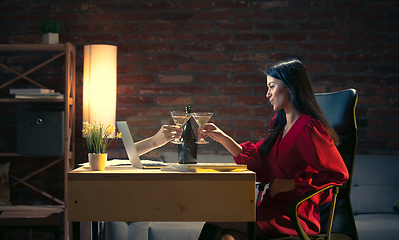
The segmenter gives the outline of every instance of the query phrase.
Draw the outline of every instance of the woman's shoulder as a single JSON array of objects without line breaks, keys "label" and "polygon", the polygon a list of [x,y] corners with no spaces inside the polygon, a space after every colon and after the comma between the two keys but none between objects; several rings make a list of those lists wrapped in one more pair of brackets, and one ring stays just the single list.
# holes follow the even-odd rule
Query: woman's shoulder
[{"label": "woman's shoulder", "polygon": [[302,131],[303,134],[310,135],[320,135],[321,137],[330,138],[330,136],[324,126],[320,120],[313,118],[308,115],[304,114],[302,114],[298,120],[300,120],[299,125],[301,126],[298,126]]}]

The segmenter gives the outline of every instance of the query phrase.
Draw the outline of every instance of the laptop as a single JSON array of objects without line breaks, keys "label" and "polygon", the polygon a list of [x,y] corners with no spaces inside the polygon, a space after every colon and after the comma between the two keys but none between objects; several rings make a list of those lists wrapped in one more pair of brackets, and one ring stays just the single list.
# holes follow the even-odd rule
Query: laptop
[{"label": "laptop", "polygon": [[140,160],[139,156],[129,129],[128,125],[126,121],[118,121],[117,123],[117,127],[121,135],[123,143],[132,167],[142,169],[155,169],[164,167],[168,167],[169,165],[165,163],[157,161],[145,160]]}]

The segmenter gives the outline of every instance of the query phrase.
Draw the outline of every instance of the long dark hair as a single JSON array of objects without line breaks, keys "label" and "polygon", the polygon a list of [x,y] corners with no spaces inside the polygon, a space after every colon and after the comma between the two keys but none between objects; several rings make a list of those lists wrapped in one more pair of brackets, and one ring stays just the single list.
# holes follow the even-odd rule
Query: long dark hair
[{"label": "long dark hair", "polygon": [[[293,105],[300,113],[308,115],[312,118],[320,120],[333,140],[336,146],[339,144],[339,138],[337,134],[328,122],[321,110],[316,100],[310,78],[302,62],[297,59],[292,59],[280,62],[273,65],[264,71],[266,75],[280,80],[289,88],[291,101]],[[275,113],[273,124],[270,129],[268,135],[260,147],[260,151],[261,155],[267,155],[276,141],[282,128],[286,125],[286,114],[283,108]]]}]

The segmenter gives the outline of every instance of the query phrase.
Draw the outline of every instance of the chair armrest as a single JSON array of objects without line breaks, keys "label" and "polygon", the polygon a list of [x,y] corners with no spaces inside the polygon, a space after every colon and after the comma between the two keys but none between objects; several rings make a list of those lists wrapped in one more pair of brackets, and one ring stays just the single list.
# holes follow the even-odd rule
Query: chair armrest
[{"label": "chair armrest", "polygon": [[[335,213],[334,212],[336,199],[336,195],[338,192],[338,190],[341,185],[330,185],[318,190],[310,191],[299,197],[288,204],[287,208],[288,216],[293,224],[296,231],[301,240],[310,240],[310,239],[306,234],[300,224],[298,217],[297,209],[301,203],[302,204],[305,201],[324,191],[335,187],[336,191],[332,201],[333,207],[330,211],[330,213],[329,221],[332,220],[333,215],[332,216],[330,215]],[[327,231],[331,231],[330,227]],[[330,222],[329,225],[331,224]],[[330,234],[329,232],[328,235]]]}]

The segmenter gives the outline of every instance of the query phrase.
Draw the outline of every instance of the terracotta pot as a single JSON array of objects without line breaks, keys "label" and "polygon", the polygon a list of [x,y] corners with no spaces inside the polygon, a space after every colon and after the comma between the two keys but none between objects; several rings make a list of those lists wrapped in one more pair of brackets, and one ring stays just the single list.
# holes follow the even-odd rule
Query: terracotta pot
[{"label": "terracotta pot", "polygon": [[94,171],[103,171],[105,168],[107,160],[107,153],[97,154],[93,153],[89,153],[88,156],[88,158],[91,170]]}]

